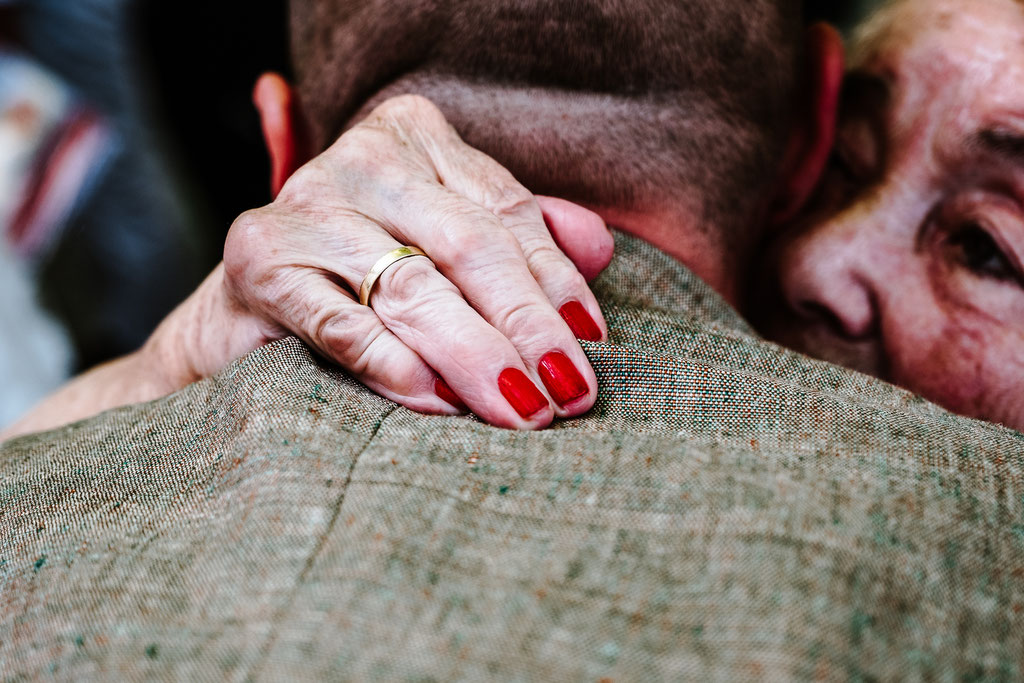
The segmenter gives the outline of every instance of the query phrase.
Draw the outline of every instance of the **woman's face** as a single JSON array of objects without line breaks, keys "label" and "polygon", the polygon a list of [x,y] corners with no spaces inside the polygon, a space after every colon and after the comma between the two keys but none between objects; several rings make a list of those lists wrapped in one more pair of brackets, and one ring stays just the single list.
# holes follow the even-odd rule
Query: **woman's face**
[{"label": "woman's face", "polygon": [[894,381],[958,412],[1024,429],[1024,38],[1024,6],[1012,0],[905,0],[878,19],[859,44],[845,85],[834,156],[812,207],[774,242],[749,310],[763,333],[787,346]]}]

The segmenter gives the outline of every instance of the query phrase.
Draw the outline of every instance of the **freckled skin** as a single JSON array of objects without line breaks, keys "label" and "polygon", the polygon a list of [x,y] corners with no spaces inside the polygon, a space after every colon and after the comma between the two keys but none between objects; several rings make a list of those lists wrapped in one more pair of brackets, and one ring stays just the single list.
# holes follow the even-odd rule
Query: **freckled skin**
[{"label": "freckled skin", "polygon": [[1024,139],[1024,4],[1013,0],[905,0],[890,7],[864,27],[851,49],[850,72],[838,129],[836,157],[807,213],[775,238],[747,306],[751,318],[766,335],[786,345],[894,381],[957,412],[1024,429],[1024,155],[1010,143],[987,145],[978,140]]}]

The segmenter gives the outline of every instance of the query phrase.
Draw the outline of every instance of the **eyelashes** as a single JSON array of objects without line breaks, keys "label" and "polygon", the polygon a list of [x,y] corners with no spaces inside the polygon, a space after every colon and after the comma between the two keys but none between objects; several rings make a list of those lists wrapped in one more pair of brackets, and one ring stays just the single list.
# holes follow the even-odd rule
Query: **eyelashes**
[{"label": "eyelashes", "polygon": [[950,261],[964,268],[976,276],[1000,281],[1021,283],[1022,277],[1012,261],[989,231],[977,221],[966,221],[956,225],[944,240],[943,249]]}]

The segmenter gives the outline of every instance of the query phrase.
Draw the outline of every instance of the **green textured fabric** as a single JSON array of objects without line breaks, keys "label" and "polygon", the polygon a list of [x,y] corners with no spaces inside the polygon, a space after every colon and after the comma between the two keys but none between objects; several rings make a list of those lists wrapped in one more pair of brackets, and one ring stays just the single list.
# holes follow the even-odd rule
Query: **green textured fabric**
[{"label": "green textured fabric", "polygon": [[758,340],[709,289],[666,256],[635,240],[620,237],[616,262],[596,286],[613,332],[613,343],[586,345],[603,389],[593,414],[540,433],[510,433],[468,419],[419,416],[386,401],[315,361],[295,339],[275,343],[169,398],[119,410],[54,432],[9,442],[0,449],[0,671],[4,677],[92,678],[442,680],[872,679],[989,680],[1021,678],[1024,656],[1024,436],[1010,430],[957,417],[885,383],[808,359]]}]

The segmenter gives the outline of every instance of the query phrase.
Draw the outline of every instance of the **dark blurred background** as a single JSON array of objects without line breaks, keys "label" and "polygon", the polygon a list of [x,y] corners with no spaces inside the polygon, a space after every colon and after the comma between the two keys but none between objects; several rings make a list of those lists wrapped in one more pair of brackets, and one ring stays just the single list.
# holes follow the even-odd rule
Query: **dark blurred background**
[{"label": "dark blurred background", "polygon": [[869,13],[872,8],[878,5],[880,0],[805,0],[805,14],[809,22],[818,21],[827,21],[840,27],[845,31],[852,27],[859,19]]},{"label": "dark blurred background", "polygon": [[210,241],[206,246],[211,255],[217,257],[224,233],[240,212],[269,203],[269,167],[251,94],[256,78],[265,71],[276,71],[289,76],[286,0],[264,0],[260,2],[183,0],[175,3],[139,2],[136,13],[142,54],[149,72],[149,100],[163,132],[164,152],[189,191]]}]

